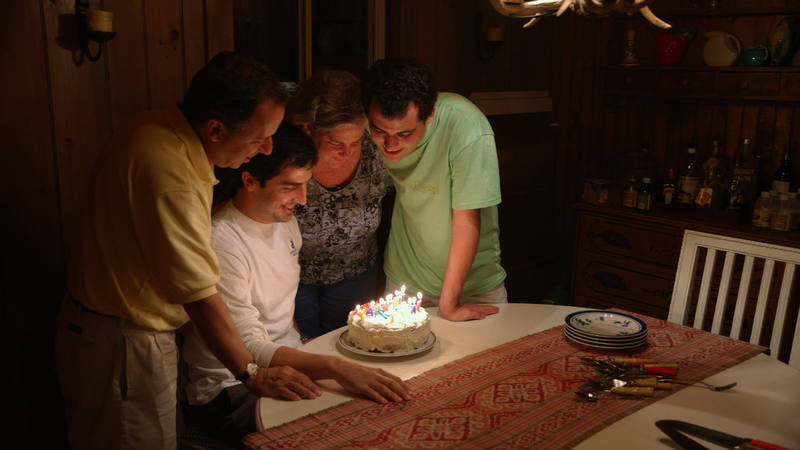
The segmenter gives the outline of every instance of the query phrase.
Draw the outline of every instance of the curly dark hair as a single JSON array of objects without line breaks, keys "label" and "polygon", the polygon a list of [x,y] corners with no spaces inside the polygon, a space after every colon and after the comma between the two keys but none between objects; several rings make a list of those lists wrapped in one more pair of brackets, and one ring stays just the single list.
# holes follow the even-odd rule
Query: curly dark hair
[{"label": "curly dark hair", "polygon": [[231,52],[221,52],[215,56],[194,76],[181,104],[180,108],[191,125],[197,126],[210,119],[220,120],[230,131],[235,132],[250,119],[258,106],[268,99],[280,104],[286,104],[288,94],[273,71],[262,63],[251,57]]},{"label": "curly dark hair", "polygon": [[302,167],[309,165],[314,166],[318,160],[318,152],[312,139],[298,127],[284,120],[273,137],[273,152],[269,155],[258,153],[248,162],[235,169],[217,169],[216,175],[220,182],[214,188],[213,204],[217,205],[233,197],[239,189],[243,187],[242,172],[249,172],[263,187],[267,181],[275,177],[287,166]]},{"label": "curly dark hair", "polygon": [[362,101],[365,111],[369,111],[370,104],[374,101],[380,109],[381,114],[389,118],[397,118],[405,115],[411,102],[419,108],[419,120],[424,121],[432,114],[437,97],[437,88],[435,79],[429,68],[417,60],[402,58],[378,60],[369,70],[362,83]]}]

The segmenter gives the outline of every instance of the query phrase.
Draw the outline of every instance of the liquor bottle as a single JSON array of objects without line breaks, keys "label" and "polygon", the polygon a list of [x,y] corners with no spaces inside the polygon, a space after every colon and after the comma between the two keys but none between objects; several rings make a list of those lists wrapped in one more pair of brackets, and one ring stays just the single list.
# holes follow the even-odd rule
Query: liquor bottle
[{"label": "liquor bottle", "polygon": [[771,216],[774,211],[774,207],[772,198],[769,192],[763,191],[759,199],[755,203],[752,215],[752,225],[762,228],[770,228],[770,220]]},{"label": "liquor bottle", "polygon": [[642,184],[639,189],[637,196],[637,211],[643,213],[652,211],[652,197],[651,179],[648,177],[644,177],[642,180]]},{"label": "liquor bottle", "polygon": [[665,205],[671,205],[676,188],[675,181],[675,170],[672,168],[670,168],[666,179],[663,185],[662,190],[664,202]]},{"label": "liquor bottle", "polygon": [[701,179],[696,160],[696,147],[694,143],[687,149],[688,161],[679,179],[678,195],[677,199],[679,203],[690,204],[693,202],[698,191]]},{"label": "liquor bottle", "polygon": [[788,197],[790,214],[789,223],[789,231],[797,231],[800,227],[800,200],[795,192],[789,192]]},{"label": "liquor bottle", "polygon": [[786,193],[780,193],[779,201],[773,210],[770,219],[770,229],[778,231],[789,231],[790,225],[790,214],[788,196]]},{"label": "liquor bottle", "polygon": [[632,177],[628,179],[628,183],[623,193],[623,207],[633,209],[635,209],[637,205],[637,199],[638,189],[636,185],[636,178]]},{"label": "liquor bottle", "polygon": [[720,164],[720,148],[718,138],[712,141],[712,155],[703,163],[702,167],[703,181],[695,198],[695,202],[699,207],[711,208],[713,198],[719,198],[721,191],[718,186],[719,176],[718,172]]},{"label": "liquor bottle", "polygon": [[736,156],[736,161],[731,179],[728,209],[730,211],[743,213],[742,218],[747,217],[749,222],[749,214],[752,204],[756,187],[755,183],[755,179],[757,172],[756,162],[752,156],[752,141],[748,138],[744,138]]},{"label": "liquor bottle", "polygon": [[773,178],[772,189],[773,189],[781,193],[788,193],[790,189],[793,179],[791,169],[789,147],[787,146],[784,150],[782,163],[777,169]]}]

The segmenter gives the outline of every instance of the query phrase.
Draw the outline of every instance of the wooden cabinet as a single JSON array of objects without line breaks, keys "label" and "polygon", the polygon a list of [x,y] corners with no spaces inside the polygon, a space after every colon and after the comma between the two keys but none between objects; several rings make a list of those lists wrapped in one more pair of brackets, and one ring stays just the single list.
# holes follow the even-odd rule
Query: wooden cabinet
[{"label": "wooden cabinet", "polygon": [[654,226],[646,221],[631,220],[630,214],[616,214],[611,210],[595,210],[585,209],[578,213],[576,258],[573,275],[573,305],[602,308],[617,307],[658,317],[666,317],[672,290],[682,237],[682,230],[676,227],[660,225]]},{"label": "wooden cabinet", "polygon": [[599,207],[586,204],[577,204],[576,249],[572,283],[572,305],[599,308],[616,307],[665,319],[668,312],[684,230],[688,228],[711,233],[721,234],[795,247],[800,246],[800,232],[785,233],[761,231],[748,226],[721,223],[711,218],[688,217],[680,208],[663,209],[652,214],[643,214],[611,207]]}]

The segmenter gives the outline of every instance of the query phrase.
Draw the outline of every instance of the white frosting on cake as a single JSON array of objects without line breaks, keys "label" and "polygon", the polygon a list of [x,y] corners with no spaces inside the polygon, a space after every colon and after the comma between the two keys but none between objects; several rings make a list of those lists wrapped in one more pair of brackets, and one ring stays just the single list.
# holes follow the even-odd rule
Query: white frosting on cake
[{"label": "white frosting on cake", "polygon": [[351,345],[364,350],[371,351],[388,352],[409,351],[424,346],[430,334],[430,322],[427,313],[421,305],[422,299],[422,293],[409,297],[405,295],[405,286],[401,289],[378,300],[358,305],[350,313],[348,319],[348,335]]}]

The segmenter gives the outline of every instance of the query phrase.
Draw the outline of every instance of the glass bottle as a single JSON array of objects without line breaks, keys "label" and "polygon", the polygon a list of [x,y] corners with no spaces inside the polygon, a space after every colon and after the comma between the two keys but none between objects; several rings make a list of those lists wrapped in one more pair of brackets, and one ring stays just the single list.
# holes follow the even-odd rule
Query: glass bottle
[{"label": "glass bottle", "polygon": [[789,231],[789,209],[788,194],[782,193],[780,196],[779,201],[772,213],[770,219],[770,229],[778,231]]},{"label": "glass bottle", "polygon": [[632,177],[628,179],[628,183],[623,193],[623,207],[633,209],[637,207],[637,198],[638,190],[636,184],[636,178]]},{"label": "glass bottle", "polygon": [[757,171],[756,162],[752,156],[752,141],[748,138],[744,138],[737,154],[736,162],[733,171],[730,187],[730,193],[728,207],[729,211],[739,212],[744,211],[745,215],[750,210],[756,189],[755,182],[755,178]]},{"label": "glass bottle", "polygon": [[675,192],[676,188],[675,183],[675,170],[672,168],[670,168],[662,189],[664,202],[665,205],[671,205],[673,200],[673,196]]},{"label": "glass bottle", "polygon": [[697,166],[696,157],[696,148],[693,143],[687,150],[688,156],[688,161],[679,179],[678,197],[677,200],[679,203],[690,204],[693,202],[698,191],[701,179],[699,170]]},{"label": "glass bottle", "polygon": [[790,161],[789,147],[787,146],[784,150],[782,164],[777,169],[773,178],[772,189],[782,193],[788,193],[790,190],[791,184],[793,180]]},{"label": "glass bottle", "polygon": [[721,160],[720,155],[719,140],[715,138],[712,142],[712,155],[703,163],[702,168],[703,181],[695,198],[695,202],[699,207],[712,208],[712,201],[715,196],[719,197],[720,190],[718,187],[718,171]]},{"label": "glass bottle", "polygon": [[790,213],[789,222],[789,231],[797,231],[800,227],[800,200],[795,192],[791,192],[788,194],[789,208]]},{"label": "glass bottle", "polygon": [[637,206],[636,208],[638,212],[650,212],[652,209],[652,196],[651,179],[648,177],[644,177],[643,179],[637,195]]},{"label": "glass bottle", "polygon": [[770,220],[773,210],[773,202],[769,192],[764,191],[754,205],[752,217],[752,225],[762,228],[770,228]]}]

